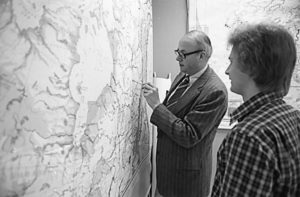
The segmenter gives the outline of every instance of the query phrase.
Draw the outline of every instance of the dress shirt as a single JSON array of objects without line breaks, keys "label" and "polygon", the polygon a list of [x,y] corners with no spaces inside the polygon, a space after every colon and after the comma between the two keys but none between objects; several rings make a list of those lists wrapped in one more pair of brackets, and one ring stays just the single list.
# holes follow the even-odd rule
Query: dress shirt
[{"label": "dress shirt", "polygon": [[[208,67],[208,65],[205,66],[205,67],[193,75],[189,76],[189,84],[188,86],[182,95],[184,95],[186,92],[192,85],[197,79],[201,77]],[[169,97],[170,99],[176,90],[177,88],[177,87],[176,87]]]},{"label": "dress shirt", "polygon": [[193,75],[189,76],[189,85],[187,89],[191,87],[194,82],[199,78],[201,77],[208,67],[208,66],[207,64],[204,68]]}]

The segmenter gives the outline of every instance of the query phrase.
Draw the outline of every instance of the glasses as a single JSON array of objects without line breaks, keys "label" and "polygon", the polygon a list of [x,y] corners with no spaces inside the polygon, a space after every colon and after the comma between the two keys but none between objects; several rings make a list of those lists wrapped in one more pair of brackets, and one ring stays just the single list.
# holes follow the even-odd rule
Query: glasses
[{"label": "glasses", "polygon": [[183,52],[178,49],[177,49],[175,50],[174,51],[176,56],[179,56],[180,59],[185,59],[186,57],[186,56],[197,53],[204,51],[206,50],[204,50],[200,49],[202,50],[197,50],[192,52],[186,53]]}]

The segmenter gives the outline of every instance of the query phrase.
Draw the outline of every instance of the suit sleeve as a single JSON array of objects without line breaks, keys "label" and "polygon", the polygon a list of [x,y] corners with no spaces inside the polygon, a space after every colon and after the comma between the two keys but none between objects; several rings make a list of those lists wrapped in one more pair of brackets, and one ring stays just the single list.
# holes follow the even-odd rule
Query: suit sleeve
[{"label": "suit sleeve", "polygon": [[227,96],[224,92],[220,90],[221,91],[215,91],[208,95],[203,99],[196,104],[191,111],[186,114],[183,119],[177,117],[162,104],[156,107],[152,113],[150,121],[174,141],[181,146],[187,148],[191,148],[204,138],[213,128],[218,126],[220,122],[226,111],[227,105]]}]

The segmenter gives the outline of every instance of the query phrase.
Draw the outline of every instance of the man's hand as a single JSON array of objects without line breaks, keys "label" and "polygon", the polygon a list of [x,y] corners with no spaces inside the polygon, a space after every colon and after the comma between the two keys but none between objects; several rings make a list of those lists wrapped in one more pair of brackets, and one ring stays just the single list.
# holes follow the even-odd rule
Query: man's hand
[{"label": "man's hand", "polygon": [[144,83],[142,86],[143,94],[147,102],[152,109],[153,109],[159,105],[160,103],[159,95],[158,92],[158,88],[154,86],[150,83]]}]

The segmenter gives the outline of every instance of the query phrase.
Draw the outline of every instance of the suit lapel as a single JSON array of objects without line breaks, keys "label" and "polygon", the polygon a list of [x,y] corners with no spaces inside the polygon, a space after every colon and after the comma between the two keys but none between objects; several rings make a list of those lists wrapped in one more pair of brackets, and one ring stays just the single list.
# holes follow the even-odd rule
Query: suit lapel
[{"label": "suit lapel", "polygon": [[[175,114],[177,113],[186,107],[186,105],[190,103],[193,99],[199,95],[204,85],[205,85],[209,78],[211,74],[211,69],[208,67],[207,69],[200,78],[197,79],[193,84],[182,97],[178,99],[178,102],[173,105],[172,105],[167,108]],[[178,82],[174,85],[173,89],[175,88]],[[180,80],[182,78],[181,76]],[[175,80],[174,81],[175,83]]]},{"label": "suit lapel", "polygon": [[174,90],[183,78],[184,78],[185,74],[181,72],[175,77],[175,78],[172,84],[171,85],[171,86],[167,94],[166,95],[165,100],[164,98],[163,104],[167,105],[166,104],[166,103],[170,95]]}]

